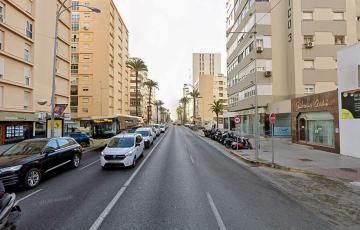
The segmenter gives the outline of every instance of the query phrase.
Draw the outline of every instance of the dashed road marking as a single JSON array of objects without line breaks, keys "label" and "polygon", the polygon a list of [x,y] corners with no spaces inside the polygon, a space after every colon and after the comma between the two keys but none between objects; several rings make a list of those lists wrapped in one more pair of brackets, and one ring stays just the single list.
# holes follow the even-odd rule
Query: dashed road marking
[{"label": "dashed road marking", "polygon": [[22,201],[30,197],[43,190],[44,189],[39,189],[21,198],[15,202],[15,206],[16,205]]},{"label": "dashed road marking", "polygon": [[226,230],[225,224],[223,222],[219,212],[218,211],[212,198],[209,192],[206,192],[207,197],[211,207],[213,213],[215,217],[218,224],[220,230]]}]

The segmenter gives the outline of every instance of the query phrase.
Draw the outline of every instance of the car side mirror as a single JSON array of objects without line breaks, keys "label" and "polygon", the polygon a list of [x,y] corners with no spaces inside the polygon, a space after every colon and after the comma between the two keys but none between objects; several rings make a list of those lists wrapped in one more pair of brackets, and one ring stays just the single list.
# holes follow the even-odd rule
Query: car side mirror
[{"label": "car side mirror", "polygon": [[137,147],[141,145],[140,143],[136,143],[135,147],[136,146]]},{"label": "car side mirror", "polygon": [[55,152],[55,150],[51,149],[45,149],[44,154],[48,155],[49,154]]}]

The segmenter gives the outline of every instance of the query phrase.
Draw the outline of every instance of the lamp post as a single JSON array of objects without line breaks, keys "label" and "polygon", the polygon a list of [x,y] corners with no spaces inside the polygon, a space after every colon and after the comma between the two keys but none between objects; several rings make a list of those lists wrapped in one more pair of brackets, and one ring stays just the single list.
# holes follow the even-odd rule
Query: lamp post
[{"label": "lamp post", "polygon": [[[58,38],[58,26],[61,15],[66,11],[72,7],[73,6],[66,7],[65,4],[68,0],[64,0],[60,6],[56,13],[55,29],[54,46],[53,66],[52,83],[51,106],[51,138],[54,137],[54,125],[55,115],[54,111],[55,105],[55,101],[56,81],[56,74],[57,70],[56,65],[57,56]],[[84,7],[96,13],[101,13],[101,10],[97,8],[89,6],[90,5],[84,4],[79,4],[78,7]]]}]

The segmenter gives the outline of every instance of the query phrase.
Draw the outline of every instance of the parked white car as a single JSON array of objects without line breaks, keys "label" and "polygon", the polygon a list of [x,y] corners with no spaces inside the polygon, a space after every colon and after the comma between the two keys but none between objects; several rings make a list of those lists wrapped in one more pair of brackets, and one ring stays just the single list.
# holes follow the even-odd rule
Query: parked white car
[{"label": "parked white car", "polygon": [[160,136],[161,132],[160,129],[160,125],[158,124],[153,124],[155,125],[151,125],[155,128],[156,132],[156,135],[159,136]]},{"label": "parked white car", "polygon": [[139,128],[134,132],[140,134],[141,134],[144,139],[145,148],[148,148],[153,144],[154,140],[154,139],[156,135],[153,131],[153,129],[149,127],[150,128]]},{"label": "parked white car", "polygon": [[113,166],[126,167],[135,167],[136,163],[136,160],[143,156],[144,148],[144,140],[141,134],[134,133],[132,134],[121,134],[116,136],[112,138],[104,150],[102,151],[100,159],[101,165],[104,168]]},{"label": "parked white car", "polygon": [[160,125],[160,129],[161,133],[165,133],[166,129],[166,126],[164,125]]}]

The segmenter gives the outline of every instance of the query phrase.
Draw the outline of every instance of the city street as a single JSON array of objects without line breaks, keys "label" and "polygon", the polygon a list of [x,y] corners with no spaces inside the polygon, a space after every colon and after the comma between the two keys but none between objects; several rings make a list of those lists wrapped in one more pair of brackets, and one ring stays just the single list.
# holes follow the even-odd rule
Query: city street
[{"label": "city street", "polygon": [[144,157],[138,163],[135,169],[122,169],[102,170],[98,161],[100,151],[94,151],[85,154],[80,167],[75,170],[61,170],[48,177],[40,186],[33,190],[16,192],[22,211],[20,229],[164,229],[323,229],[333,228],[310,211],[306,209],[254,173],[248,168],[227,157],[187,128],[178,126],[170,126],[166,133],[161,135],[150,149],[145,151]]}]

